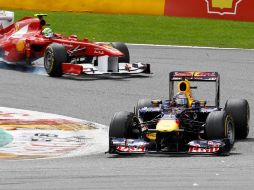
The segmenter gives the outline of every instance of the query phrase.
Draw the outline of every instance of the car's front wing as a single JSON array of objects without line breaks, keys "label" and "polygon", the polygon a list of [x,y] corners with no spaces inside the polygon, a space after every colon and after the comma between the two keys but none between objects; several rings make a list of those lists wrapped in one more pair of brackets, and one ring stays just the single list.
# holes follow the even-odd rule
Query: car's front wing
[{"label": "car's front wing", "polygon": [[195,140],[191,141],[187,144],[186,145],[187,149],[186,150],[174,151],[170,151],[160,150],[158,151],[150,149],[150,143],[145,141],[142,139],[137,139],[115,138],[111,138],[110,140],[109,149],[109,153],[114,154],[135,154],[156,153],[176,153],[197,154],[207,154],[224,155],[228,155],[231,149],[231,147],[229,139],[211,140]]},{"label": "car's front wing", "polygon": [[117,70],[110,70],[110,68],[107,68],[105,71],[105,68],[101,68],[98,66],[94,66],[94,64],[87,63],[83,64],[77,64],[67,63],[63,63],[62,66],[62,72],[66,74],[81,75],[127,75],[144,73],[147,74],[151,74],[150,68],[150,64],[136,63],[131,63],[133,64],[127,63],[119,63]]}]

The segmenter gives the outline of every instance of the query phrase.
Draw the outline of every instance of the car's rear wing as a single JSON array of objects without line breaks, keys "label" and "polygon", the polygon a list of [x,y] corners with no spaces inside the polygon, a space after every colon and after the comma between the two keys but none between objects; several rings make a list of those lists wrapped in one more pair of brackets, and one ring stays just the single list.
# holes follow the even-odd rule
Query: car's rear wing
[{"label": "car's rear wing", "polygon": [[0,30],[5,28],[12,24],[14,21],[14,13],[15,12],[7,11],[0,10]]},{"label": "car's rear wing", "polygon": [[185,79],[190,81],[207,82],[215,82],[216,86],[215,91],[215,106],[219,108],[220,100],[220,76],[218,72],[209,72],[191,71],[174,71],[169,73],[169,100],[173,100],[172,99],[174,95],[174,81],[184,81]]},{"label": "car's rear wing", "polygon": [[181,81],[186,79],[190,81],[215,81],[219,80],[219,76],[218,72],[206,72],[188,71],[173,71],[175,72],[170,72],[169,77],[170,81]]}]

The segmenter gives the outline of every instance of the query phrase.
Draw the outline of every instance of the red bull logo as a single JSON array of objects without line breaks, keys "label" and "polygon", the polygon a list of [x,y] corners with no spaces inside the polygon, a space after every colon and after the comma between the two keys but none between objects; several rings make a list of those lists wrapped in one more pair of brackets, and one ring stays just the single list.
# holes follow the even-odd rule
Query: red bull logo
[{"label": "red bull logo", "polygon": [[235,15],[237,14],[237,10],[238,6],[243,0],[205,0],[207,4],[207,10],[209,14],[213,14],[226,15],[226,14],[231,15]]}]

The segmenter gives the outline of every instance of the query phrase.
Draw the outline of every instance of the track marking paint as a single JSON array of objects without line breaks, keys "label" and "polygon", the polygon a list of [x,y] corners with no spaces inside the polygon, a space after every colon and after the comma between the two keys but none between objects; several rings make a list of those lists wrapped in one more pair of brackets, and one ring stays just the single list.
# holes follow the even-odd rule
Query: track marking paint
[{"label": "track marking paint", "polygon": [[223,50],[239,50],[254,51],[254,49],[250,49],[236,48],[228,48],[212,47],[207,47],[203,46],[205,47],[199,46],[184,46],[178,45],[180,46],[176,45],[164,45],[148,44],[139,44],[131,43],[127,43],[127,45],[134,46],[139,46],[154,47],[161,47],[176,48],[185,48],[200,49],[208,49]]},{"label": "track marking paint", "polygon": [[0,159],[13,160],[47,158],[85,155],[100,152],[105,152],[108,146],[107,135],[108,131],[106,126],[95,123],[69,117],[39,112],[10,108],[0,107],[0,138],[2,136],[3,142],[1,147],[0,145]]}]

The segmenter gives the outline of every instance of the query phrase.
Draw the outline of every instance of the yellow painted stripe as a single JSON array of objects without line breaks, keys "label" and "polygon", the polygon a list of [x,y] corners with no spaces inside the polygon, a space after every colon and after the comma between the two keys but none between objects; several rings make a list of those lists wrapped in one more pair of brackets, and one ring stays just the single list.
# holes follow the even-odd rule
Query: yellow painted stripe
[{"label": "yellow painted stripe", "polygon": [[101,13],[113,13],[134,14],[141,14],[160,15],[164,15],[164,6],[165,0],[120,0],[122,1],[116,0],[71,0],[73,1],[65,0],[49,0],[45,1],[37,0],[12,0],[12,2],[6,1],[1,1],[0,4],[1,9],[27,9],[31,10],[50,11],[75,11],[79,12],[82,11]]},{"label": "yellow painted stripe", "polygon": [[0,129],[11,130],[15,130],[17,128],[24,128],[35,129],[52,130],[58,129],[59,130],[66,130],[70,131],[79,130],[86,130],[95,129],[94,127],[84,124],[65,124],[53,125],[35,124],[18,124],[12,123],[14,124],[0,124]]},{"label": "yellow painted stripe", "polygon": [[0,159],[12,159],[17,157],[17,155],[9,153],[4,153],[0,152]]}]

